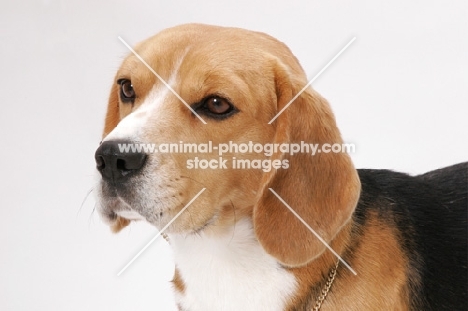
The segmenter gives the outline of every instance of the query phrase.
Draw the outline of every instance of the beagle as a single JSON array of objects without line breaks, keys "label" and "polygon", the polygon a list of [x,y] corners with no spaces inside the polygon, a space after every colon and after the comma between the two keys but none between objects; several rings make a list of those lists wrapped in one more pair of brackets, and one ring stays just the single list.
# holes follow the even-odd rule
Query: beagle
[{"label": "beagle", "polygon": [[[95,155],[99,179],[96,189],[100,214],[114,231],[119,231],[133,220],[145,220],[166,233],[174,253],[175,269],[173,283],[178,310],[191,311],[376,310],[467,310],[467,162],[416,177],[386,170],[356,170],[347,152],[290,153],[281,146],[307,142],[323,146],[343,143],[332,112],[326,100],[309,87],[301,92],[307,81],[299,62],[284,44],[265,34],[241,29],[189,24],[167,29],[137,45],[134,52],[124,60],[112,83],[102,142]],[[233,146],[280,146],[271,154],[238,149],[225,152],[222,160],[216,147],[228,143]],[[194,148],[192,152],[126,149],[122,145],[181,146],[187,143]],[[241,159],[246,166],[236,167],[229,164]],[[271,169],[259,168],[258,163],[271,163]],[[212,146],[211,152],[196,146]],[[214,167],[207,165],[227,161]]]}]

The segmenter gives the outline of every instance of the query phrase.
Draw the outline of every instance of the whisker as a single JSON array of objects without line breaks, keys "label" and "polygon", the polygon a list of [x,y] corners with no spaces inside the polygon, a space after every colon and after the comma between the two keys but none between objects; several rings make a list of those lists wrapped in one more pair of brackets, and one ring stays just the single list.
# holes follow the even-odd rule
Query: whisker
[{"label": "whisker", "polygon": [[234,238],[236,228],[237,218],[236,210],[234,205],[231,199],[230,198],[231,205],[234,215],[233,231],[232,234],[231,238],[228,244],[229,245],[232,241]]},{"label": "whisker", "polygon": [[97,204],[97,202],[95,202],[95,203],[91,212],[91,213],[88,218],[88,229],[90,229],[91,223],[92,219],[93,221],[93,216],[95,212]]},{"label": "whisker", "polygon": [[82,209],[85,203],[89,197],[92,192],[94,191],[94,187],[91,187],[88,191],[83,200],[78,211],[77,212],[76,217],[78,217],[81,212]]},{"label": "whisker", "polygon": [[[185,178],[190,179],[190,180],[195,182],[201,185],[205,188],[208,189],[208,188],[204,183],[200,182],[195,179],[188,176],[186,176],[180,175],[181,178]],[[190,219],[191,222],[193,227],[195,227],[195,223],[194,223],[190,207],[186,209],[186,212],[188,212]],[[193,232],[197,235],[200,236],[202,235],[198,232]],[[184,206],[184,205],[181,201],[181,205]]]},{"label": "whisker", "polygon": [[192,214],[189,208],[188,209],[187,207],[186,212],[188,212],[190,220],[192,224],[192,227],[195,228],[195,224],[193,220]]}]

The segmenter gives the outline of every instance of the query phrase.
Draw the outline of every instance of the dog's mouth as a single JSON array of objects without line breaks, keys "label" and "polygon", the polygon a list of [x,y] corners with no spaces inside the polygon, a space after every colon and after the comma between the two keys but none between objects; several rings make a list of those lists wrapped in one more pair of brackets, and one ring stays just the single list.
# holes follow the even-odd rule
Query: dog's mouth
[{"label": "dog's mouth", "polygon": [[103,219],[110,227],[113,232],[117,233],[125,227],[130,224],[131,221],[145,220],[147,219],[137,212],[131,209],[131,207],[123,200],[117,196],[118,197],[107,198],[102,206],[100,213]]},{"label": "dog's mouth", "polygon": [[[167,213],[162,210],[150,212],[150,215],[144,214],[137,210],[124,198],[118,195],[114,196],[105,196],[101,196],[101,207],[99,210],[101,217],[107,225],[111,228],[112,232],[117,233],[127,226],[133,221],[144,221],[160,229],[170,222],[178,220],[171,217],[171,213]],[[168,233],[192,235],[193,234],[199,235],[200,234],[210,230],[217,225],[222,211],[216,211],[210,215],[209,215],[202,221],[193,222],[187,220],[187,216],[181,215],[176,217],[186,218],[179,224],[171,224],[170,228],[167,228]],[[189,213],[187,210],[185,213]]]}]

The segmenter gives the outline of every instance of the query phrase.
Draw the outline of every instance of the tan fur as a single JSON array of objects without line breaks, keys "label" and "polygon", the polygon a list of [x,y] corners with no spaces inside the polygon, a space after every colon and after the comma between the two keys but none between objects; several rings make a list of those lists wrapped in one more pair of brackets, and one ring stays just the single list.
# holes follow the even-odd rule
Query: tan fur
[{"label": "tan fur", "polygon": [[104,138],[116,127],[120,120],[119,104],[118,89],[116,83],[113,81],[109,97],[106,116],[104,129],[102,137]]},{"label": "tan fur", "polygon": [[402,250],[394,231],[376,215],[372,215],[369,220],[369,225],[365,228],[360,245],[355,251],[354,260],[350,263],[358,273],[357,277],[352,275],[342,267],[340,272],[342,276],[337,281],[327,309],[322,310],[394,310],[403,311],[408,310],[409,301],[406,275],[407,271],[408,261]]},{"label": "tan fur", "polygon": [[174,285],[175,290],[179,292],[179,293],[183,293],[185,290],[185,285],[183,281],[177,268],[176,267],[174,274],[174,276],[172,282]]},{"label": "tan fur", "polygon": [[[409,301],[407,283],[407,273],[408,259],[402,251],[394,231],[376,215],[369,215],[368,224],[363,231],[359,245],[355,250],[349,263],[358,274],[354,276],[344,265],[340,263],[337,274],[329,295],[323,304],[321,310],[349,310],[364,311],[385,310],[404,311],[408,310]],[[304,267],[290,269],[297,277],[301,285],[297,295],[294,299],[289,310],[296,310],[297,306],[306,301],[310,291],[309,286],[315,285],[312,297],[309,297],[309,306],[313,306],[323,287],[329,271],[335,264],[337,260],[330,252],[326,251],[322,256]],[[352,243],[352,236],[348,225],[338,235],[331,245],[334,250],[341,254],[345,247]]]},{"label": "tan fur", "polygon": [[130,220],[117,216],[116,220],[115,221],[111,226],[111,231],[115,233],[117,233],[130,224]]}]

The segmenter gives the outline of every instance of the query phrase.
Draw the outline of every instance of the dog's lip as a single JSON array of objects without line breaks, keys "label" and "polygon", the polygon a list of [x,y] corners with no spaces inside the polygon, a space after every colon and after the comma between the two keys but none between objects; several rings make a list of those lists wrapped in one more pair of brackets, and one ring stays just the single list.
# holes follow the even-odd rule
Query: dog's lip
[{"label": "dog's lip", "polygon": [[135,220],[146,220],[142,215],[135,211],[120,197],[116,196],[117,197],[108,197],[104,203],[105,208],[100,210],[101,214],[105,221],[112,225],[114,223],[118,220],[119,217],[130,221]]},{"label": "dog's lip", "polygon": [[137,212],[133,210],[121,210],[119,211],[114,211],[114,213],[122,218],[129,220],[145,220],[145,217],[144,217],[140,214]]}]

